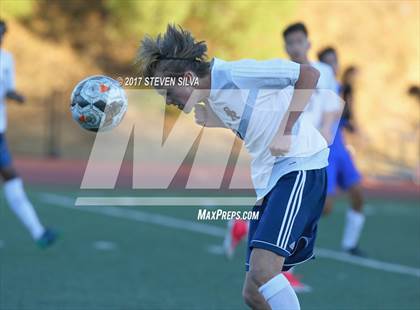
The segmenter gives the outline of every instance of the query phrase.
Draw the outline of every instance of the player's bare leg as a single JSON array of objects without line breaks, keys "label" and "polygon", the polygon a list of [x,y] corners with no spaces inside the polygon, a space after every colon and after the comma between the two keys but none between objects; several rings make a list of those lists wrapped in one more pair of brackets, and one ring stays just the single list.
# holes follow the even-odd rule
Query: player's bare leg
[{"label": "player's bare leg", "polygon": [[9,206],[19,219],[25,226],[30,232],[33,238],[36,239],[40,238],[43,232],[44,232],[44,228],[41,224],[31,205],[29,205],[25,194],[23,190],[22,182],[13,166],[8,166],[0,168],[0,174],[4,181],[4,188],[5,196]]},{"label": "player's bare leg", "polygon": [[253,248],[250,259],[250,268],[247,273],[244,285],[243,294],[244,299],[247,305],[253,309],[259,310],[276,309],[284,309],[293,310],[300,309],[299,301],[293,289],[287,280],[281,272],[284,264],[284,257],[278,255],[270,251],[257,248]]},{"label": "player's bare leg", "polygon": [[249,278],[250,276],[249,272],[246,272],[244,284],[243,289],[243,297],[246,304],[253,309],[271,309],[270,307],[267,303],[264,298],[258,290],[258,286]]},{"label": "player's bare leg", "polygon": [[361,188],[360,183],[358,183],[349,188],[348,193],[349,191],[349,196],[351,201],[352,209],[357,212],[363,212],[363,202],[364,204],[362,192]]}]

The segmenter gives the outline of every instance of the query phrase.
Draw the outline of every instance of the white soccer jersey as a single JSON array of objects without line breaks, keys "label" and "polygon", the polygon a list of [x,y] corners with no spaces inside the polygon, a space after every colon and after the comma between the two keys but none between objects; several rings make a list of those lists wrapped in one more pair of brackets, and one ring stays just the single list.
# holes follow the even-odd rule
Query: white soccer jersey
[{"label": "white soccer jersey", "polygon": [[15,90],[15,79],[14,64],[12,55],[8,52],[0,48],[0,133],[5,133],[7,124],[6,107],[5,101],[6,97],[6,93],[10,90]]},{"label": "white soccer jersey", "polygon": [[311,99],[305,111],[305,115],[309,118],[316,128],[320,128],[322,124],[322,120],[324,113],[338,111],[341,109],[341,101],[338,96],[336,96],[338,85],[331,67],[321,62],[314,62],[310,64],[317,69],[320,73],[320,75],[315,92],[311,97]]},{"label": "white soccer jersey", "polygon": [[211,74],[211,91],[208,103],[212,109],[225,125],[239,134],[243,139],[246,147],[252,158],[251,169],[253,183],[259,199],[265,196],[277,182],[280,177],[292,171],[301,170],[319,169],[327,166],[329,150],[326,141],[312,123],[308,121],[303,113],[294,126],[292,144],[289,152],[283,157],[272,156],[268,146],[277,132],[281,121],[288,109],[293,92],[293,86],[299,77],[300,65],[294,62],[277,59],[265,61],[247,60],[228,62],[214,58]]}]

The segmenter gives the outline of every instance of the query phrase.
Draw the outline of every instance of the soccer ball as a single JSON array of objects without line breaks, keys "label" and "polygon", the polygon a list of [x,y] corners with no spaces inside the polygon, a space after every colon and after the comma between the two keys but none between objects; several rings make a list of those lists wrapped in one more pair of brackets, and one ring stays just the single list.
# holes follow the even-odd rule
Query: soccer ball
[{"label": "soccer ball", "polygon": [[123,118],[127,110],[128,102],[124,90],[117,81],[106,76],[98,75],[88,77],[77,84],[72,93],[71,98],[71,111],[73,119],[84,129],[97,132],[99,130],[104,131],[112,129],[119,125]]}]

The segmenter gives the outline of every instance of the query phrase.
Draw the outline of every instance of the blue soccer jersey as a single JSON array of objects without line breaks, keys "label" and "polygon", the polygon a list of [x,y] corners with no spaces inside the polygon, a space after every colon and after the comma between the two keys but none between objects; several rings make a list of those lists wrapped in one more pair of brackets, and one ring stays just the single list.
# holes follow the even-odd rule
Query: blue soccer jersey
[{"label": "blue soccer jersey", "polygon": [[[347,190],[352,186],[360,182],[361,178],[361,175],[357,169],[349,152],[345,145],[345,142],[343,132],[347,120],[342,117],[336,124],[337,130],[333,142],[330,147],[329,164],[327,168],[328,181],[327,192],[328,195],[335,195],[338,187],[343,190]],[[336,90],[339,95],[341,89],[340,84],[337,82]]]},{"label": "blue soccer jersey", "polygon": [[360,182],[361,178],[361,175],[357,169],[349,152],[345,145],[344,136],[343,138],[344,122],[339,120],[337,127],[338,127],[333,142],[330,147],[329,164],[327,168],[328,180],[328,187],[327,191],[328,195],[335,195],[338,187],[343,190],[347,190],[352,186]]},{"label": "blue soccer jersey", "polygon": [[1,133],[0,134],[0,168],[2,168],[10,166],[12,161],[11,155],[9,151],[5,135]]}]

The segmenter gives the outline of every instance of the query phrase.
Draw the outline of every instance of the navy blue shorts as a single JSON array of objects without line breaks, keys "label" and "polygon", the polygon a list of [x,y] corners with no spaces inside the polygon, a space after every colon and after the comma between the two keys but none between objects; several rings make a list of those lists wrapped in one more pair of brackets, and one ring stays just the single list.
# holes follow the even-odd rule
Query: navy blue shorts
[{"label": "navy blue shorts", "polygon": [[10,153],[8,149],[7,143],[5,135],[0,133],[0,168],[2,168],[7,167],[11,165],[12,161]]},{"label": "navy blue shorts", "polygon": [[326,168],[316,170],[296,171],[285,175],[279,179],[275,186],[264,198],[262,204],[254,206],[253,211],[259,211],[259,218],[256,220],[251,220],[249,229],[247,258],[246,263],[246,270],[249,271],[249,263],[251,252],[253,248],[259,248],[271,251],[285,258],[283,271],[286,271],[295,265],[302,263],[314,257],[314,248],[317,230],[317,224],[322,213],[325,201],[327,189],[327,179]]}]

